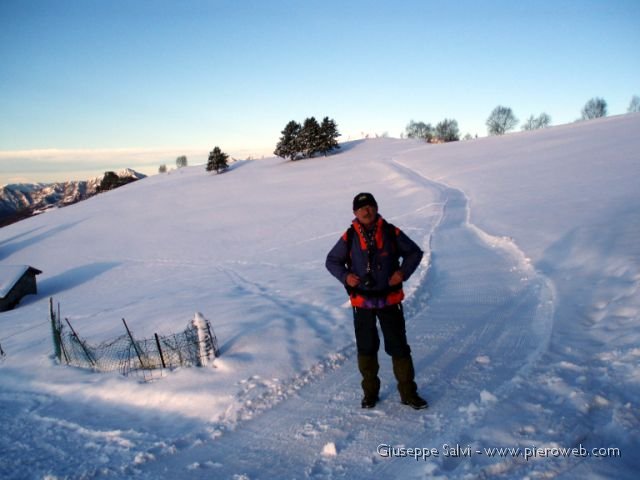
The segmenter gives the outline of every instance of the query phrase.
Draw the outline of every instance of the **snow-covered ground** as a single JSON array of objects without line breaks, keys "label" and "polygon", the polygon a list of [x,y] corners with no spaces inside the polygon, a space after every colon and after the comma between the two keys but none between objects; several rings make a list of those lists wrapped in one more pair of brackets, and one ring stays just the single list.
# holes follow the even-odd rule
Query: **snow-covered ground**
[{"label": "snow-covered ground", "polygon": [[[6,355],[0,362],[0,477],[4,479],[137,478],[635,478],[640,470],[640,241],[640,115],[635,114],[447,145],[428,145],[410,140],[374,139],[346,144],[338,155],[295,162],[272,159],[238,162],[224,175],[209,174],[200,165],[149,178],[76,204],[0,229],[0,261],[4,265],[29,264],[41,270],[38,295],[26,297],[16,310],[0,314],[0,344]],[[361,410],[351,317],[343,289],[324,269],[325,255],[351,221],[350,200],[361,190],[375,194],[382,215],[408,233],[428,254],[406,287],[407,327],[421,393],[430,401],[430,409],[417,412],[399,404],[388,357],[381,351],[382,400],[373,410]],[[171,370],[151,381],[60,366],[54,362],[48,315],[48,297],[53,297],[82,337],[95,344],[123,334],[122,317],[139,338],[181,331],[197,311],[210,320],[223,351],[212,367]]]}]

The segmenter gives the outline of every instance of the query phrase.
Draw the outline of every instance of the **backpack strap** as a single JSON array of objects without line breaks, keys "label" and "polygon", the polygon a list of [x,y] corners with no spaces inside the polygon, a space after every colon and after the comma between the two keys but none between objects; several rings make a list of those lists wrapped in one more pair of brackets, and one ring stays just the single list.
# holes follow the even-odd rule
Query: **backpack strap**
[{"label": "backpack strap", "polygon": [[[399,229],[392,224],[383,219],[383,227],[386,231],[387,235],[391,240],[392,252],[397,253],[398,249],[397,238],[399,233]],[[350,269],[351,265],[351,251],[353,240],[355,233],[355,228],[353,224],[346,230],[344,237],[346,242],[347,250],[347,265]]]},{"label": "backpack strap", "polygon": [[349,269],[351,268],[352,261],[351,260],[351,252],[352,244],[355,233],[355,229],[353,225],[352,223],[345,233],[345,239],[347,247],[347,260],[346,262]]}]

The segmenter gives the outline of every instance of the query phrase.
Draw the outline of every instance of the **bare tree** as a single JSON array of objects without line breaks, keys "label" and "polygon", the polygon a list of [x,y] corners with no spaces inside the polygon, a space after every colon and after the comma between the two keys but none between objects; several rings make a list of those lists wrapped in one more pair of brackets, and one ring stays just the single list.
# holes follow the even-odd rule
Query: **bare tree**
[{"label": "bare tree", "polygon": [[436,135],[440,141],[447,142],[458,141],[460,136],[459,131],[458,122],[454,119],[445,119],[436,125],[435,131]]},{"label": "bare tree", "polygon": [[640,97],[636,95],[634,95],[631,100],[628,109],[628,113],[640,112]]},{"label": "bare tree", "polygon": [[187,165],[187,157],[183,155],[176,158],[176,166],[179,168],[186,167]]},{"label": "bare tree", "polygon": [[604,117],[607,115],[607,104],[605,100],[601,98],[595,97],[587,102],[583,108],[581,113],[582,115],[581,119],[586,120]]},{"label": "bare tree", "polygon": [[502,106],[497,106],[491,113],[486,122],[488,129],[488,133],[491,135],[502,135],[511,130],[518,124],[518,120],[510,108]]},{"label": "bare tree", "polygon": [[413,138],[422,139],[429,142],[435,137],[435,132],[431,124],[426,124],[423,122],[416,122],[411,120],[406,128],[406,136],[409,138]]},{"label": "bare tree", "polygon": [[534,130],[548,127],[551,123],[551,117],[545,113],[541,113],[537,118],[532,115],[526,120],[521,130]]},{"label": "bare tree", "polygon": [[165,173],[167,172],[167,168],[166,164],[161,164],[158,170],[159,173]]}]

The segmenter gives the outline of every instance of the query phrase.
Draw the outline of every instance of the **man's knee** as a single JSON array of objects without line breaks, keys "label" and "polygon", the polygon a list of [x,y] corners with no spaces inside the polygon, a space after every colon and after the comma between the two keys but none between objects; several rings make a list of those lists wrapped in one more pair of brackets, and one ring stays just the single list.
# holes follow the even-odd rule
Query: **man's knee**
[{"label": "man's knee", "polygon": [[383,332],[386,353],[391,356],[400,358],[410,356],[411,351],[407,341],[405,326],[405,322],[401,305],[393,305],[383,310],[381,317],[381,325]]},{"label": "man's knee", "polygon": [[402,358],[410,356],[411,350],[409,345],[405,343],[401,343],[397,344],[385,345],[385,351],[389,356],[398,358]]},{"label": "man's knee", "polygon": [[380,343],[379,337],[376,330],[373,331],[369,330],[363,331],[356,331],[356,343],[358,354],[363,355],[376,355],[379,349]]}]

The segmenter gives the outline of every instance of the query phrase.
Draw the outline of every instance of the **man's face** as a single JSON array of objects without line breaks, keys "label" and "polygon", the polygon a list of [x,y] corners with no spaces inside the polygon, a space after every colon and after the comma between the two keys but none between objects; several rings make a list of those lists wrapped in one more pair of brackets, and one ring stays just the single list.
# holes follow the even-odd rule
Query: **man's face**
[{"label": "man's face", "polygon": [[371,226],[374,222],[376,218],[377,214],[377,207],[369,205],[366,205],[354,211],[355,216],[360,223],[366,227]]}]

